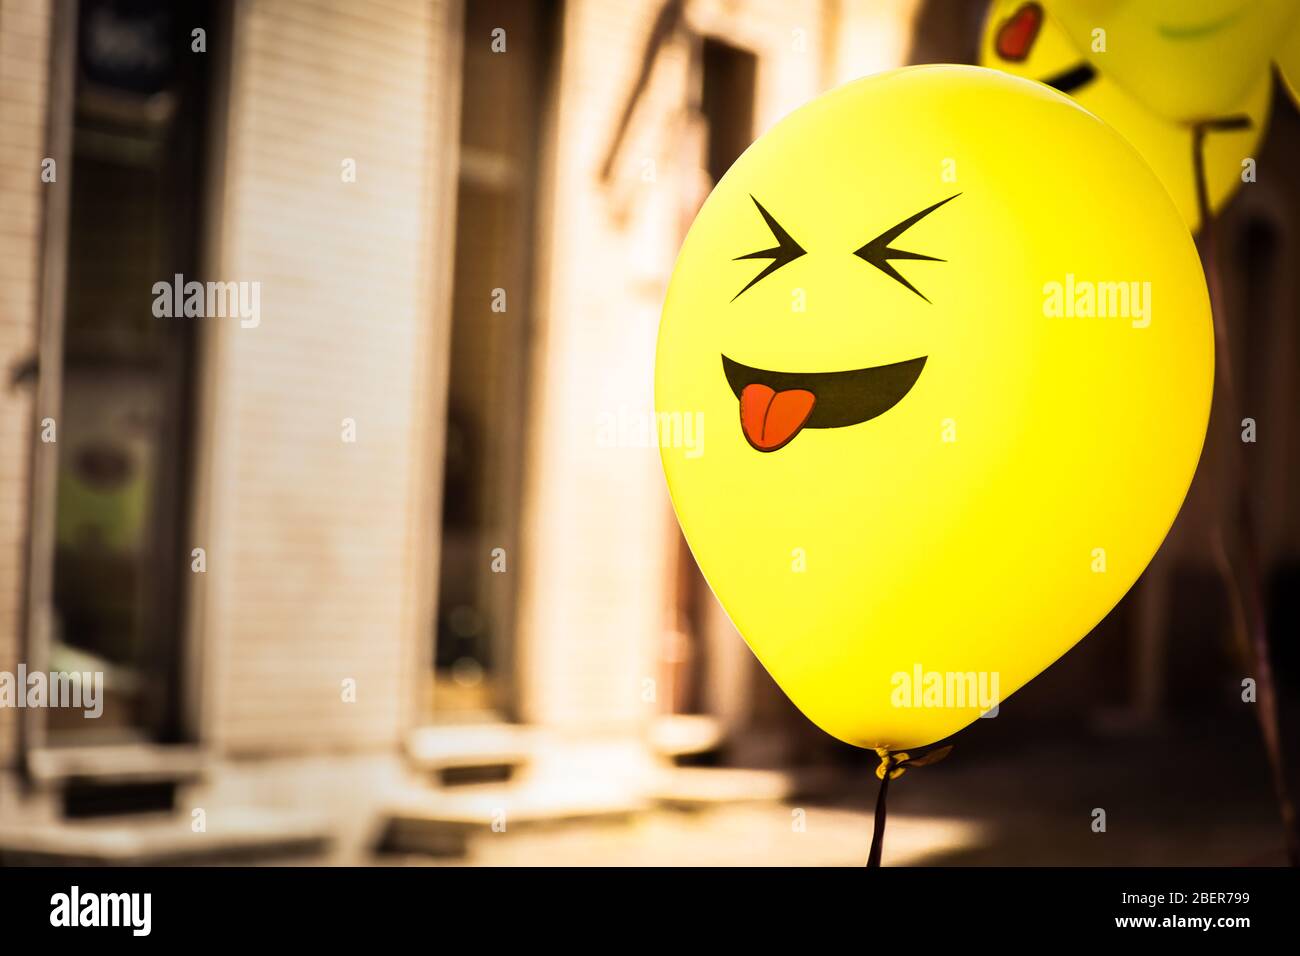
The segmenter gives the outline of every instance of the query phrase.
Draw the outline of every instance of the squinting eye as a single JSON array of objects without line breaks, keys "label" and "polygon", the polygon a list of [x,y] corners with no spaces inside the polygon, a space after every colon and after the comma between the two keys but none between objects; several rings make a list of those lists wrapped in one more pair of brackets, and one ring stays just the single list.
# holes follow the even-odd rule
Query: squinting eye
[{"label": "squinting eye", "polygon": [[773,260],[733,297],[733,301],[759,281],[783,266],[806,254],[805,250],[786,232],[769,212],[751,195],[754,202],[777,242],[775,247],[750,253],[736,257],[735,261],[750,259],[770,259]]},{"label": "squinting eye", "polygon": [[956,194],[934,204],[903,221],[856,250],[854,254],[876,267],[928,302],[930,301],[920,292],[890,264],[889,260],[919,260],[940,262],[945,260],[922,254],[892,248],[889,244],[900,235],[916,223],[960,194]]}]

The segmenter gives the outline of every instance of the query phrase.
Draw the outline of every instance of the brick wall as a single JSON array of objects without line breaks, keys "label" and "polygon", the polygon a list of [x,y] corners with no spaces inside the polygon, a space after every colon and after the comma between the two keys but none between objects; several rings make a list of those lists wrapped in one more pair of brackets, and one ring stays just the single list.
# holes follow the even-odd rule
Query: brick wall
[{"label": "brick wall", "polygon": [[[222,279],[261,282],[261,325],[248,330],[229,320],[210,320],[208,379],[213,383],[204,417],[210,485],[206,515],[208,562],[199,623],[209,737],[234,754],[393,745],[409,716],[415,672],[427,667],[419,647],[418,596],[430,583],[414,579],[432,545],[419,531],[427,500],[433,317],[428,277],[438,269],[431,255],[431,188],[442,172],[434,142],[447,115],[447,4],[415,0],[253,0],[242,5],[235,29],[219,269]],[[357,182],[341,182],[343,159],[356,160]],[[341,701],[342,681],[357,681],[357,703]],[[345,417],[356,422],[356,443],[341,440]]]},{"label": "brick wall", "polygon": [[[0,211],[0,360],[0,549],[0,670],[14,671],[19,659],[21,595],[25,580],[29,456],[32,422],[32,387],[13,389],[8,380],[14,364],[34,354],[38,321],[42,188],[39,167],[45,152],[50,13],[46,0],[0,0]],[[18,711],[0,708],[0,767],[9,762],[16,752]]]}]

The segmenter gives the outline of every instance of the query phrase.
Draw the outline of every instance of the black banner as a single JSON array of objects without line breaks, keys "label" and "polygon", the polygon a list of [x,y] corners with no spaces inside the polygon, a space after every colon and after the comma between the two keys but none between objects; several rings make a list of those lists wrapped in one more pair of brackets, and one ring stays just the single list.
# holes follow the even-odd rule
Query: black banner
[{"label": "black banner", "polygon": [[849,934],[869,949],[884,941],[967,936],[972,951],[1009,942],[1106,938],[1182,941],[1198,936],[1229,944],[1252,934],[1278,939],[1291,926],[1300,892],[1300,871],[1281,869],[959,869],[807,870],[547,869],[418,868],[231,868],[191,869],[0,869],[0,911],[6,941],[79,936],[78,942],[155,940],[205,945],[227,940],[287,940],[335,945],[345,940],[419,939],[469,945],[474,936],[493,941],[511,930],[535,933],[535,942],[559,938],[611,943],[661,931],[684,939],[793,933],[807,942],[826,933]]}]

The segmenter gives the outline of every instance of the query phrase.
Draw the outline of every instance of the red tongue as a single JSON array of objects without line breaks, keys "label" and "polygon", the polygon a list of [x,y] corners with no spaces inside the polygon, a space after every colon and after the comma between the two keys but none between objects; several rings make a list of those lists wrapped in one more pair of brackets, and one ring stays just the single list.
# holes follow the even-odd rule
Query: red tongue
[{"label": "red tongue", "polygon": [[817,399],[812,392],[802,389],[775,390],[763,384],[753,383],[744,388],[740,397],[740,416],[742,429],[749,443],[757,450],[766,452],[775,451],[791,441],[808,420]]},{"label": "red tongue", "polygon": [[999,27],[996,37],[996,51],[1004,59],[1015,62],[1021,62],[1027,59],[1043,20],[1042,7],[1037,3],[1030,2],[1023,5]]}]

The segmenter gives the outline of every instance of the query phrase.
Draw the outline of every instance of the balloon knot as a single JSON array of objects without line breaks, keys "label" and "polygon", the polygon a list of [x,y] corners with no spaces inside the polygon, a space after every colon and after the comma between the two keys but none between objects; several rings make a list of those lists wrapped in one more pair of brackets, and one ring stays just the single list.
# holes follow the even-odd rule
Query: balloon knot
[{"label": "balloon knot", "polygon": [[876,776],[883,781],[887,772],[891,780],[900,777],[904,772],[905,768],[901,765],[911,759],[907,752],[891,752],[888,748],[880,747],[875,750],[880,759],[880,763],[876,770]]},{"label": "balloon knot", "polygon": [[887,771],[891,780],[896,779],[905,772],[905,764],[914,767],[924,766],[937,763],[949,755],[952,749],[951,744],[928,751],[915,759],[910,753],[904,751],[892,752],[886,747],[876,747],[876,753],[881,761],[875,772],[878,779],[884,780]]}]

